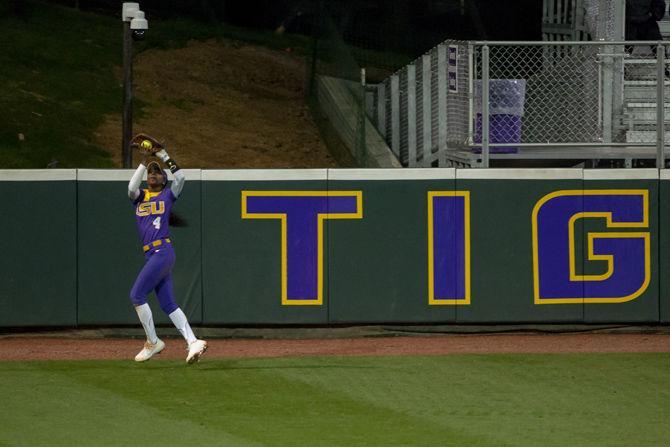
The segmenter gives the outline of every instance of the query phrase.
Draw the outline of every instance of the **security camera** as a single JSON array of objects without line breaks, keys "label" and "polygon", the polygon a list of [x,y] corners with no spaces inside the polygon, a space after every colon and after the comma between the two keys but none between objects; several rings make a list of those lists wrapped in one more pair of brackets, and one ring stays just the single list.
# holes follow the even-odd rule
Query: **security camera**
[{"label": "security camera", "polygon": [[145,13],[140,10],[136,10],[133,17],[130,23],[130,28],[133,30],[148,30],[148,22],[145,18]]},{"label": "security camera", "polygon": [[124,2],[122,6],[122,20],[125,22],[130,22],[134,17],[136,12],[139,11],[139,3]]},{"label": "security camera", "polygon": [[132,36],[133,40],[138,41],[144,40],[148,26],[148,22],[145,17],[145,13],[139,9],[139,3],[123,3],[122,16],[122,21],[129,22],[129,26],[132,31]]},{"label": "security camera", "polygon": [[130,22],[130,28],[132,31],[132,36],[133,40],[138,41],[144,40],[146,35],[146,31],[148,28],[148,23],[146,19],[143,11],[138,10],[134,12],[134,16]]},{"label": "security camera", "polygon": [[135,41],[141,41],[145,39],[146,35],[146,30],[132,30],[132,39]]}]

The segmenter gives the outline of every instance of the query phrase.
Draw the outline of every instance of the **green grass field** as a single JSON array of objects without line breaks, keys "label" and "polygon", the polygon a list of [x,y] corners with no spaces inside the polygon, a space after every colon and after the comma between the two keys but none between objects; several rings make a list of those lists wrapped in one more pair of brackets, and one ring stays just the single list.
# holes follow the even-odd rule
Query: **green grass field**
[{"label": "green grass field", "polygon": [[155,360],[143,365],[125,361],[96,361],[8,362],[0,363],[0,386],[3,403],[0,412],[0,445],[15,446],[131,445],[322,446],[662,446],[670,444],[670,354],[574,354],[566,355],[463,355],[424,357],[314,357],[266,359],[206,359],[192,368],[180,362]]}]

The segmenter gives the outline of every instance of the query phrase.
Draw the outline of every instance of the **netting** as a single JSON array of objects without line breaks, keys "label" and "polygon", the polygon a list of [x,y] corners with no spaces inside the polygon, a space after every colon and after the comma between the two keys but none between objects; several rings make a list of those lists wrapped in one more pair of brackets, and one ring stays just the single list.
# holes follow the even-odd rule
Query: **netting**
[{"label": "netting", "polygon": [[615,23],[614,10],[615,6],[613,0],[583,0],[585,13],[584,16],[584,22],[586,30],[594,41],[603,40],[612,40],[616,39],[614,21]]},{"label": "netting", "polygon": [[361,68],[354,54],[354,49],[344,41],[340,31],[330,16],[323,14],[320,18],[316,28],[310,70],[308,74],[309,84],[309,101],[313,116],[330,151],[341,159],[353,158],[356,166],[365,167],[367,163],[366,155],[365,122],[365,109],[366,105],[365,90],[361,77]]}]

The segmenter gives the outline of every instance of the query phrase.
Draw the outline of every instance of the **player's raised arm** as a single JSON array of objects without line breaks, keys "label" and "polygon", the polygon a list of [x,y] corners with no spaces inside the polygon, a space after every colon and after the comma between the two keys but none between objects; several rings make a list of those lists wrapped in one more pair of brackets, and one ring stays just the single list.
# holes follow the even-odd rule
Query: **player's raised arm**
[{"label": "player's raised arm", "polygon": [[178,198],[183,188],[186,179],[183,173],[180,168],[174,160],[170,157],[165,149],[161,149],[154,154],[163,161],[174,175],[174,179],[171,185],[171,189],[174,196]]},{"label": "player's raised arm", "polygon": [[128,186],[128,195],[130,199],[134,201],[137,200],[140,195],[140,186],[144,175],[146,171],[145,161],[143,160],[139,165],[130,180]]}]

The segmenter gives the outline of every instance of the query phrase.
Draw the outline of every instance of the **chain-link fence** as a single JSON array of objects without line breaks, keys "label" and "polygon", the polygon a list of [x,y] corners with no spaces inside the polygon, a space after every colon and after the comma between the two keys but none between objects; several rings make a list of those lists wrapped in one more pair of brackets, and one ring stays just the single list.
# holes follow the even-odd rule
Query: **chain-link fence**
[{"label": "chain-link fence", "polygon": [[[483,51],[488,48],[489,109],[491,136],[490,143],[589,143],[602,141],[601,123],[598,106],[602,92],[598,85],[599,75],[599,46],[584,45],[572,46],[561,44],[560,46],[548,45],[475,45],[475,79],[478,86],[484,78],[484,62]],[[482,114],[481,100],[475,104],[475,119],[480,121]],[[481,90],[475,90],[475,98],[481,98]],[[516,110],[507,110],[515,104]]]},{"label": "chain-link fence", "polygon": [[[457,151],[492,153],[507,153],[533,149],[544,151],[543,157],[570,147],[603,149],[617,147],[623,158],[628,158],[624,148],[639,146],[664,146],[664,139],[656,137],[656,128],[666,128],[663,97],[668,97],[664,83],[656,81],[670,76],[666,63],[664,42],[517,42],[507,43],[446,41],[377,85],[373,99],[368,101],[368,114],[394,152],[405,166],[427,166],[448,164],[447,159]],[[584,158],[597,158],[597,154],[590,154],[584,148]]]},{"label": "chain-link fence", "polygon": [[[617,31],[617,25],[616,21],[617,13],[617,2],[610,0],[583,0],[584,16],[584,24],[586,30],[594,41],[603,40],[615,40],[618,36],[616,35]],[[577,7],[578,1],[574,0]]]}]

